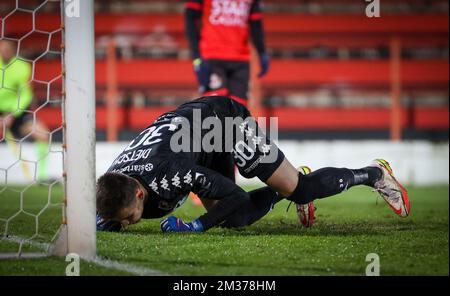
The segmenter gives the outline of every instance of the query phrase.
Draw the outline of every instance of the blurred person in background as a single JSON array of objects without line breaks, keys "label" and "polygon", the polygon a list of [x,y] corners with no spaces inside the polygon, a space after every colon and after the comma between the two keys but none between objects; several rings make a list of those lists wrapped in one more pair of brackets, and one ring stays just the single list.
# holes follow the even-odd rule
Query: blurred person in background
[{"label": "blurred person in background", "polygon": [[[37,176],[38,180],[46,180],[47,176],[46,167],[47,167],[46,158],[49,150],[48,143],[48,129],[43,123],[33,118],[33,114],[25,111],[30,109],[33,93],[29,82],[31,74],[31,65],[27,62],[17,57],[16,52],[16,46],[13,42],[5,40],[0,40],[0,80],[3,82],[0,86],[0,137],[8,140],[13,138],[18,141],[30,134],[30,137],[36,142],[37,156],[38,161],[37,170]],[[14,141],[11,141],[11,145],[15,145]]]},{"label": "blurred person in background", "polygon": [[187,0],[185,14],[185,27],[193,60],[193,65],[199,84],[199,92],[204,95],[224,95],[233,96],[245,104],[248,98],[248,94],[250,74],[250,60],[249,36],[257,51],[261,68],[258,77],[263,77],[269,69],[269,56],[266,52],[260,0],[236,0],[232,1],[218,0]]},{"label": "blurred person in background", "polygon": [[[258,77],[263,77],[269,69],[269,57],[266,51],[262,18],[261,1],[257,0],[187,0],[185,8],[185,28],[193,61],[193,65],[199,85],[199,91],[203,96],[214,95],[230,96],[247,106],[250,77],[250,57],[249,36],[258,54],[260,66]],[[191,197],[195,205],[201,205],[200,201],[193,193]]]}]

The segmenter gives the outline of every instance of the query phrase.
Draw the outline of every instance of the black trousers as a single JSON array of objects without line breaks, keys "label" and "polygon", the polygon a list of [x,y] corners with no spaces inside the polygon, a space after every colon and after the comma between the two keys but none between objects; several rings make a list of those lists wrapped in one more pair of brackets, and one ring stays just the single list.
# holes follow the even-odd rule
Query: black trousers
[{"label": "black trousers", "polygon": [[207,60],[210,72],[209,75],[209,83],[203,86],[205,93],[216,90],[226,89],[228,91],[223,95],[232,95],[244,99],[248,99],[248,94],[250,74],[250,67],[248,61],[235,61],[219,60],[213,59],[215,60]]}]

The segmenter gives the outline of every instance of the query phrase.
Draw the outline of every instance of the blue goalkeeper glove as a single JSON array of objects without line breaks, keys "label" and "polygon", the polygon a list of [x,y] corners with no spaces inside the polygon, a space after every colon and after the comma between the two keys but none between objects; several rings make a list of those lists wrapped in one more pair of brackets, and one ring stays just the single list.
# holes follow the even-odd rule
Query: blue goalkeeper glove
[{"label": "blue goalkeeper glove", "polygon": [[97,214],[96,221],[96,227],[97,231],[102,231],[117,232],[121,230],[123,228],[122,227],[121,223],[116,221],[106,220],[101,217]]},{"label": "blue goalkeeper glove", "polygon": [[258,72],[258,77],[260,78],[266,75],[269,69],[270,64],[270,60],[268,54],[266,53],[264,53],[259,56],[260,62],[260,67],[261,69],[259,73]]},{"label": "blue goalkeeper glove", "polygon": [[204,228],[201,222],[197,219],[191,222],[187,223],[180,219],[174,216],[170,216],[161,221],[160,224],[162,232],[200,232],[204,231]]},{"label": "blue goalkeeper glove", "polygon": [[209,63],[206,61],[200,58],[196,58],[193,62],[194,70],[197,76],[198,81],[200,85],[201,89],[200,91],[203,92],[208,88],[210,77],[210,72]]}]

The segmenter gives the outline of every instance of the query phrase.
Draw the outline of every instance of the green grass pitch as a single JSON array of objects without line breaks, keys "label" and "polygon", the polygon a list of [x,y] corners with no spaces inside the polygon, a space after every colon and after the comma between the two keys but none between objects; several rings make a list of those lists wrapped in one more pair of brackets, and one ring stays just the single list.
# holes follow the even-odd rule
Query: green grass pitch
[{"label": "green grass pitch", "polygon": [[[148,220],[132,226],[122,233],[98,233],[98,254],[105,258],[135,266],[158,270],[171,275],[364,275],[367,264],[365,260],[368,253],[379,254],[381,275],[449,275],[449,223],[449,186],[408,187],[411,201],[411,216],[405,219],[397,218],[381,198],[376,202],[376,196],[369,188],[357,187],[337,196],[317,201],[316,224],[310,229],[304,229],[299,226],[293,205],[287,213],[287,201],[280,202],[272,212],[252,226],[234,230],[217,228],[201,234],[161,234],[158,220]],[[38,241],[48,240],[60,220],[61,210],[56,204],[61,195],[61,188],[29,187],[23,198],[27,211],[36,214],[47,204],[52,205],[40,215]],[[36,259],[0,259],[0,275],[64,275],[66,263],[63,258],[52,257]],[[15,213],[20,206],[20,195],[17,191],[5,190],[0,195],[0,218],[4,219]],[[11,224],[11,231],[22,236],[34,235],[36,226],[30,216],[18,215]],[[126,275],[127,273],[83,262],[80,269],[82,275]],[[203,212],[202,208],[193,206],[189,201],[174,214],[189,221]],[[0,254],[17,250],[17,244],[0,241]],[[5,223],[0,220],[0,235],[4,235]],[[49,190],[53,194],[49,200]]]}]

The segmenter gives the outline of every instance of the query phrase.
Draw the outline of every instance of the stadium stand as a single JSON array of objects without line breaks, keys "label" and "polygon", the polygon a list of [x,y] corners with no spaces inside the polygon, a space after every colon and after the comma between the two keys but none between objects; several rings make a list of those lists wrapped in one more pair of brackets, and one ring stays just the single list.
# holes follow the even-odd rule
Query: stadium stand
[{"label": "stadium stand", "polygon": [[[402,129],[419,131],[421,137],[427,135],[426,131],[447,133],[449,125],[448,104],[448,47],[448,1],[411,1],[410,5],[394,0],[383,4],[382,19],[368,18],[363,14],[364,5],[355,0],[311,1],[266,1],[265,25],[267,42],[273,60],[269,74],[261,81],[253,81],[253,94],[261,94],[265,115],[279,117],[279,126],[282,131],[388,131],[390,124],[391,57],[390,50],[393,40],[399,41],[401,46],[400,83],[402,93],[401,124]],[[97,4],[95,23],[97,60],[96,65],[97,100],[97,130],[105,130],[108,122],[107,112],[108,68],[107,49],[113,39],[117,57],[115,74],[117,81],[119,107],[115,116],[118,130],[138,130],[144,127],[158,115],[184,100],[196,96],[196,84],[188,54],[182,15],[183,5],[178,1],[141,1],[133,0],[125,7],[118,1],[104,1],[110,5]],[[47,36],[39,31],[60,22],[60,15],[47,8],[37,18],[35,34],[26,35],[32,25],[29,13],[22,11],[7,18],[8,26],[4,36],[25,36],[22,47],[28,49],[20,55],[36,58],[46,46]],[[50,87],[61,82],[47,74],[59,72],[60,62],[52,58],[51,51],[36,63],[34,88],[38,98],[42,100],[46,84],[39,85],[39,81],[52,81]],[[37,116],[51,127],[58,109],[46,108],[39,111]],[[51,39],[50,47],[59,46],[61,37],[56,34]],[[32,7],[33,1],[21,1],[22,5]],[[1,15],[5,17],[4,6],[0,6]],[[50,92],[56,99],[58,94]]]}]

